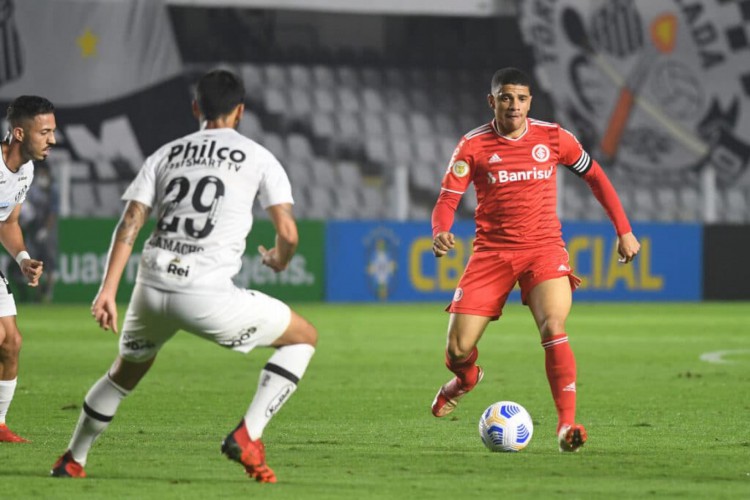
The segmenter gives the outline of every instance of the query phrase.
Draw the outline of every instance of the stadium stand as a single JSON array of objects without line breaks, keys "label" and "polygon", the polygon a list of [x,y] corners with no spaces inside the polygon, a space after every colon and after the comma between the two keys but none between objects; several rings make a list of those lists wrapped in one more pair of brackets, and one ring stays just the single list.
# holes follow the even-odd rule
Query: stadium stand
[{"label": "stadium stand", "polygon": [[[256,40],[252,50],[240,47],[226,55],[243,78],[247,92],[247,110],[239,131],[263,144],[279,158],[293,182],[298,218],[391,217],[389,193],[393,169],[400,165],[409,169],[409,219],[429,217],[444,171],[462,134],[491,119],[485,100],[487,80],[499,65],[516,65],[530,72],[531,53],[522,47],[504,52],[499,62],[495,46],[505,46],[517,28],[513,20],[466,21],[407,18],[393,21],[389,33],[399,33],[399,44],[384,42],[382,48],[325,46],[309,28],[294,42],[271,38]],[[635,221],[701,221],[704,202],[698,185],[640,184],[631,179],[632,174],[607,169],[627,210]],[[71,215],[117,213],[120,198],[88,176],[71,179]],[[572,220],[606,220],[606,216],[584,183],[566,175],[561,196],[564,218]],[[747,188],[733,187],[718,192],[718,216],[721,221],[742,222],[749,221]],[[540,119],[555,120],[551,99],[535,88],[533,115]],[[476,202],[467,194],[458,211],[461,218],[470,216]],[[210,58],[204,54],[202,59],[187,65],[188,71],[204,71]],[[95,177],[125,184],[131,179],[118,174]],[[223,47],[220,33],[210,47]]]}]

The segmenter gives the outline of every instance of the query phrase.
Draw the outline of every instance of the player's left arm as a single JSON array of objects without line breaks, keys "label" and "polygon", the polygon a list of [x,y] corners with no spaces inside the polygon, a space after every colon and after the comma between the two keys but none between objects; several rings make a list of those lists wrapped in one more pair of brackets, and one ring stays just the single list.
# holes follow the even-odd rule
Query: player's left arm
[{"label": "player's left arm", "polygon": [[14,257],[20,267],[23,274],[28,280],[28,286],[36,287],[43,272],[43,262],[31,258],[26,248],[19,220],[22,204],[18,203],[14,208],[6,220],[0,223],[0,242],[10,255]]},{"label": "player's left arm", "polygon": [[598,201],[604,209],[615,228],[618,239],[618,253],[620,257],[620,262],[628,263],[634,259],[640,249],[640,244],[634,234],[629,221],[615,189],[606,174],[597,161],[591,158],[572,134],[561,127],[560,132],[560,162],[585,181]]},{"label": "player's left arm", "polygon": [[107,258],[104,274],[100,288],[93,302],[91,310],[92,315],[103,330],[111,330],[117,333],[117,317],[116,294],[122,275],[132,252],[133,247],[140,231],[148,218],[151,208],[141,202],[130,200],[126,206],[113,234]]},{"label": "player's left arm", "polygon": [[262,263],[277,272],[283,271],[291,261],[297,247],[299,239],[297,227],[294,217],[291,203],[282,203],[266,207],[272,223],[276,231],[275,246],[270,249],[266,249],[263,245],[259,245],[258,250],[262,257]]}]

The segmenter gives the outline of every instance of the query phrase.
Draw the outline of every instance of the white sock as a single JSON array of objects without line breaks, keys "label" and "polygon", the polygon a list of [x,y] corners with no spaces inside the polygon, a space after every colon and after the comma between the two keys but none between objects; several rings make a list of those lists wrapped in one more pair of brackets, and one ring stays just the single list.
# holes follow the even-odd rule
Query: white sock
[{"label": "white sock", "polygon": [[270,420],[289,398],[296,389],[299,381],[302,377],[316,348],[308,344],[295,344],[280,347],[269,359],[260,374],[258,388],[245,416],[244,421],[249,435],[252,440],[260,439],[264,429]]},{"label": "white sock", "polygon": [[107,373],[91,387],[85,398],[83,408],[69,445],[74,460],[85,467],[88,452],[96,439],[108,426],[115,414],[120,403],[130,392],[119,386],[110,379]]},{"label": "white sock", "polygon": [[6,415],[14,395],[17,384],[17,378],[10,380],[0,380],[0,424],[4,424],[6,420]]}]

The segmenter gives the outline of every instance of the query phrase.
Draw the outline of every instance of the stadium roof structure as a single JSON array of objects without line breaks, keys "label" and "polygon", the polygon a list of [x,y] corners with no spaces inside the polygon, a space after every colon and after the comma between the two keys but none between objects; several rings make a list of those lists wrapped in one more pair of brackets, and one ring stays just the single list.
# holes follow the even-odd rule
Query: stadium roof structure
[{"label": "stadium roof structure", "polygon": [[512,16],[517,13],[517,0],[412,0],[405,2],[401,0],[373,0],[369,1],[333,0],[166,0],[166,4],[185,6],[214,7],[235,7],[281,9],[336,12],[409,15],[453,16],[470,17]]}]

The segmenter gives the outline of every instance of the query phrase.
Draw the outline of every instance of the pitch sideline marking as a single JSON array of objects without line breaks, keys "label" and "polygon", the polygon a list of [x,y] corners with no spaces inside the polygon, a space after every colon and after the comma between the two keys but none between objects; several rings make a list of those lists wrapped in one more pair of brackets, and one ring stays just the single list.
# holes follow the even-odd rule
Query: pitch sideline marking
[{"label": "pitch sideline marking", "polygon": [[732,355],[742,354],[746,353],[750,353],[750,349],[734,349],[732,350],[725,350],[709,352],[701,354],[699,358],[701,361],[710,362],[708,363],[727,364],[735,363],[738,361],[733,361],[724,359],[725,356]]}]

